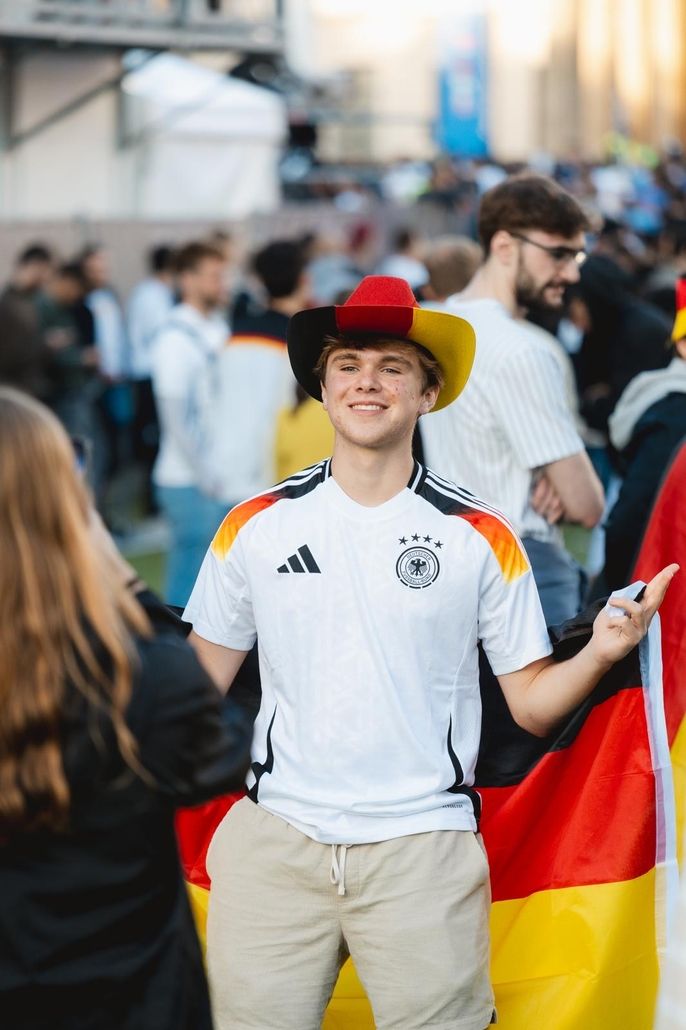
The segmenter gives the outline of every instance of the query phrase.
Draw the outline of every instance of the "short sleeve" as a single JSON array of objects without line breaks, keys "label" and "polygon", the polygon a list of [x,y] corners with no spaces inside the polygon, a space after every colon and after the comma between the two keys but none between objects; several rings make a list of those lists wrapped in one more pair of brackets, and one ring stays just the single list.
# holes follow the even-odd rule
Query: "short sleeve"
[{"label": "short sleeve", "polygon": [[510,530],[508,538],[503,540],[497,553],[486,541],[481,542],[482,558],[478,622],[478,635],[495,675],[502,675],[519,670],[534,661],[552,653],[552,648],[531,567],[522,544]]},{"label": "short sleeve", "polygon": [[521,467],[534,469],[583,451],[583,443],[575,427],[573,418],[566,399],[562,374],[554,356],[542,348],[526,347],[516,351],[512,358],[504,362],[491,385],[491,398],[503,431],[507,437]]},{"label": "short sleeve", "polygon": [[194,631],[200,636],[212,643],[238,650],[250,650],[257,639],[250,586],[246,568],[242,535],[238,533],[227,551],[223,553],[218,544],[221,534],[221,528],[205,557],[196,582],[183,615],[185,621],[192,623]]}]

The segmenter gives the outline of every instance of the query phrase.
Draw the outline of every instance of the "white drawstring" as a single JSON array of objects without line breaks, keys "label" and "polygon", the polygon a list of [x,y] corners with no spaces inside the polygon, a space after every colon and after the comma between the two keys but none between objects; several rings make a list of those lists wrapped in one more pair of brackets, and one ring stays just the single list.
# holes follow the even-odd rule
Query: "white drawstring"
[{"label": "white drawstring", "polygon": [[[345,896],[345,876],[346,856],[349,845],[342,844],[340,845],[332,845],[332,855],[330,875],[330,880],[333,885],[338,885],[338,896]],[[336,852],[340,848],[340,855]]]}]

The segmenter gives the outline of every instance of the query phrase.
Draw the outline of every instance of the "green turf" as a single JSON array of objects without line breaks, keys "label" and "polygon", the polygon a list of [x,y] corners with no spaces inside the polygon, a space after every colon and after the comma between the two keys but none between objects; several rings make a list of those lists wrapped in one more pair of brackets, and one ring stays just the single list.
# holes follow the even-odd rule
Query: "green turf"
[{"label": "green turf", "polygon": [[590,540],[590,531],[582,526],[576,525],[564,525],[563,530],[564,542],[567,549],[580,565],[585,566]]},{"label": "green turf", "polygon": [[166,554],[162,553],[149,553],[132,556],[127,559],[134,568],[138,574],[148,585],[152,590],[161,595],[164,581],[164,577],[166,565]]}]

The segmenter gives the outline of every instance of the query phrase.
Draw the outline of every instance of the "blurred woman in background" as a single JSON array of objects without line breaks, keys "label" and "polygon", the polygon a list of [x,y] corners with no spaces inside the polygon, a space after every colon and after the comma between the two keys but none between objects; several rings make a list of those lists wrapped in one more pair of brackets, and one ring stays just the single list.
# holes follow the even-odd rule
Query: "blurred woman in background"
[{"label": "blurred woman in background", "polygon": [[194,804],[241,785],[247,761],[249,729],[230,740],[222,718],[219,694],[184,641],[166,630],[150,596],[132,593],[132,573],[95,519],[69,440],[55,417],[39,403],[9,388],[0,388],[0,1017],[2,1027],[30,1030],[205,1030],[212,1026],[202,961],[177,856],[173,819],[176,806]]}]

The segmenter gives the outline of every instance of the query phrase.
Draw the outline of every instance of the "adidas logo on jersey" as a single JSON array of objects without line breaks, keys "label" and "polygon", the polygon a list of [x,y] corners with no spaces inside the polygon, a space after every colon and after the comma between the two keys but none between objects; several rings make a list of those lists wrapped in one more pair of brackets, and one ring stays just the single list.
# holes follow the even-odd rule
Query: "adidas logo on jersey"
[{"label": "adidas logo on jersey", "polygon": [[277,570],[278,573],[322,573],[316,562],[308,546],[303,545],[297,549],[297,553],[290,556],[283,565],[279,566]]}]

